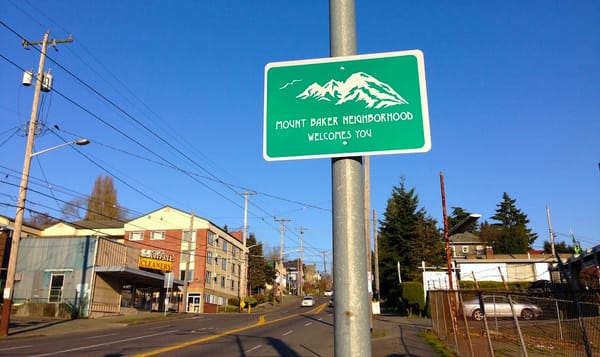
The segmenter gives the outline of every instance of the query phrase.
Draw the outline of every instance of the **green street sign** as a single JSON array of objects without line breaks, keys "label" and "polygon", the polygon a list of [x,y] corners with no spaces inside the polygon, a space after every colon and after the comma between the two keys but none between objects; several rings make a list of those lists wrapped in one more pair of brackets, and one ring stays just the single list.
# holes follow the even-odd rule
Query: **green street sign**
[{"label": "green street sign", "polygon": [[417,50],[375,54],[270,63],[265,67],[263,157],[268,161],[317,158],[428,152],[431,146],[423,54]]}]

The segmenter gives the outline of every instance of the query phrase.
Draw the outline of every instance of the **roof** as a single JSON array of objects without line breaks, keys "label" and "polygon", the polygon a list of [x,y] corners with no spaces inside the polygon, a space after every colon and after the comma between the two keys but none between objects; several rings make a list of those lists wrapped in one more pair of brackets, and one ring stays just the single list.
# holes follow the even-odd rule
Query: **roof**
[{"label": "roof", "polygon": [[454,244],[459,243],[479,244],[483,244],[484,243],[482,239],[478,236],[472,233],[466,232],[465,233],[461,233],[455,234],[449,237],[449,241]]},{"label": "roof", "polygon": [[118,228],[123,228],[125,224],[125,221],[115,220],[107,220],[97,221],[83,220],[69,223],[65,223],[73,226],[77,228],[90,229]]},{"label": "roof", "polygon": [[557,261],[555,257],[550,254],[495,254],[491,257],[482,256],[471,258],[461,259],[457,259],[453,260],[458,264],[473,263],[522,263],[526,262],[533,263],[539,262],[537,263],[547,262],[549,263]]}]

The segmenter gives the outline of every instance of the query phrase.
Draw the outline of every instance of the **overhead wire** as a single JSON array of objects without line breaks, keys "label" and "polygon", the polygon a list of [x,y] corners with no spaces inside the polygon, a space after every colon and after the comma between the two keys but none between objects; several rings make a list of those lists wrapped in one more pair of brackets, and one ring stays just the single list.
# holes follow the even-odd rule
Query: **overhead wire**
[{"label": "overhead wire", "polygon": [[[87,88],[115,108],[120,112],[159,139],[208,174],[218,183],[223,185],[231,190],[235,192],[232,184],[227,183],[213,174],[201,165],[180,150],[176,148],[122,108],[92,87],[80,78],[53,59],[48,56],[49,60],[53,62]],[[55,89],[56,93],[77,107],[137,144],[162,160],[169,164],[169,166],[176,169],[192,178],[192,176],[187,172],[178,168],[168,160],[145,146],[141,143],[99,117],[59,91]],[[237,206],[242,207],[240,205],[204,183],[195,179],[195,181],[203,185],[225,199]],[[7,26],[4,22],[0,21],[1,24],[23,40],[26,39]],[[0,54],[5,60],[22,70],[25,70],[3,55]],[[303,204],[304,207],[308,207],[327,210],[316,206]],[[270,197],[285,200],[284,198],[266,194],[265,195]],[[269,213],[253,203],[251,204],[265,213]],[[252,214],[257,218],[261,218],[266,223],[263,216]],[[99,166],[106,172],[111,173],[105,167]],[[141,193],[125,183],[126,182],[120,181],[137,192]],[[287,202],[299,204],[299,202],[291,200]],[[89,162],[95,162],[88,157]],[[278,229],[273,225],[270,226],[274,229]],[[146,198],[152,199],[145,194]]]}]

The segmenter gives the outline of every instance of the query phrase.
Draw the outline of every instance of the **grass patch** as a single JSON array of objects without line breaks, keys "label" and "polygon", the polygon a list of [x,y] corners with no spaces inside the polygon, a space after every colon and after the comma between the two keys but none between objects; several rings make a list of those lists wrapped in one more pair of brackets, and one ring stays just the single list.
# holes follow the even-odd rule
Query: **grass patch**
[{"label": "grass patch", "polygon": [[444,343],[438,339],[438,337],[429,330],[421,330],[420,334],[426,341],[429,344],[433,347],[436,352],[440,353],[440,356],[445,357],[458,357],[458,355],[452,351],[448,349]]}]

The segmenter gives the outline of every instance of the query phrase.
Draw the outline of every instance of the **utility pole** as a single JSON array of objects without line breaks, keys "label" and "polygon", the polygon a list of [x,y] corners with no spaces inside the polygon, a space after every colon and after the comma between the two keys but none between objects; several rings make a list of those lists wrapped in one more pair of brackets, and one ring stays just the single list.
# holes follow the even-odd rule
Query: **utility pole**
[{"label": "utility pole", "polygon": [[369,307],[370,327],[370,331],[373,332],[373,310],[371,306],[373,294],[372,293],[372,274],[371,251],[370,228],[370,156],[363,156],[363,177],[364,181],[363,185],[364,189],[364,224],[366,251],[367,282],[367,286],[369,297]]},{"label": "utility pole", "polygon": [[444,176],[442,172],[440,172],[440,179],[441,195],[443,214],[444,237],[445,241],[445,246],[447,262],[448,284],[448,289],[450,293],[451,316],[453,323],[453,333],[456,340],[458,328],[457,314],[458,312],[456,298],[453,286],[452,268],[451,257],[451,253],[449,243],[449,235],[448,220],[446,208],[446,198],[445,191]]},{"label": "utility pole", "polygon": [[550,214],[550,210],[548,206],[546,206],[547,219],[548,223],[549,231],[549,235],[551,247],[552,256],[555,257],[556,257],[555,246],[555,234],[554,234],[551,222]]},{"label": "utility pole", "polygon": [[374,208],[373,213],[373,229],[375,256],[375,287],[377,294],[377,300],[379,300],[380,288],[379,274],[378,245],[378,236],[376,220],[376,211]]},{"label": "utility pole", "polygon": [[327,265],[326,260],[327,252],[325,251],[321,251],[321,252],[323,259],[324,274],[326,275],[327,273]]},{"label": "utility pole", "polygon": [[[28,130],[28,134],[25,152],[23,168],[15,217],[13,234],[7,271],[7,277],[3,294],[3,305],[0,323],[0,336],[7,336],[8,334],[10,315],[14,290],[14,284],[16,272],[16,261],[18,257],[19,242],[21,237],[25,206],[28,181],[37,122],[37,116],[41,91],[44,78],[44,68],[50,32],[48,30],[44,35],[43,40],[36,42],[22,41],[24,48],[34,45],[42,45],[41,49],[32,107]],[[67,40],[58,40],[52,39],[50,43],[54,46],[59,43],[73,42],[70,36]]]},{"label": "utility pole", "polygon": [[[368,296],[364,220],[364,189],[361,156],[335,158],[331,159],[332,175],[332,217],[334,280],[335,289],[334,300],[334,356],[355,356],[370,357],[372,353],[371,347],[370,318],[371,303]],[[356,55],[356,21],[354,0],[330,0],[330,57]]]},{"label": "utility pole", "polygon": [[247,247],[247,243],[248,233],[247,235],[248,227],[247,219],[248,205],[248,196],[257,194],[254,192],[250,192],[246,191],[243,193],[244,197],[244,218],[243,229],[243,249],[244,259],[243,278],[241,284],[243,286],[243,290],[241,294],[241,299],[243,299],[247,296],[248,278],[248,263],[249,265],[248,259],[249,253]]},{"label": "utility pole", "polygon": [[283,263],[284,241],[285,223],[292,221],[289,219],[283,219],[279,218],[281,219],[275,219],[275,221],[280,223],[280,244],[279,265],[278,270],[280,282],[278,288],[278,293],[282,294],[281,295],[281,298],[283,298],[283,293],[281,287],[281,283],[283,280]]},{"label": "utility pole", "polygon": [[[188,296],[187,298],[188,292],[189,277],[190,267],[190,262],[192,254],[192,250],[191,248],[193,239],[194,231],[194,221],[195,213],[192,209],[190,221],[189,232],[184,246],[187,253],[187,257],[186,261],[184,281],[183,294],[184,312],[189,312],[187,311],[188,301]],[[185,234],[182,235],[185,237]]]},{"label": "utility pole", "polygon": [[299,274],[299,278],[298,282],[299,288],[299,295],[302,296],[303,294],[303,279],[304,281],[303,272],[303,237],[304,231],[308,229],[307,228],[303,228],[301,225],[299,229],[300,235],[300,253],[299,251],[300,256],[299,269],[298,268]]}]

